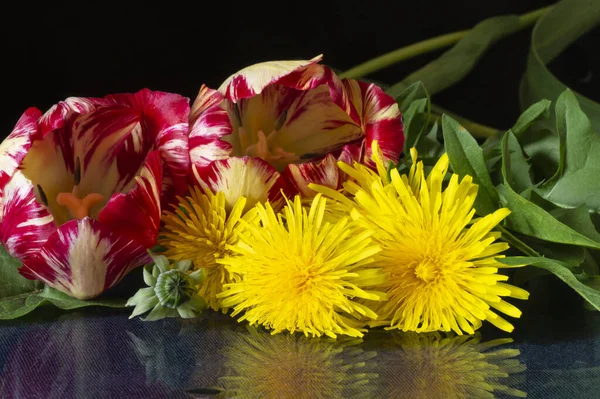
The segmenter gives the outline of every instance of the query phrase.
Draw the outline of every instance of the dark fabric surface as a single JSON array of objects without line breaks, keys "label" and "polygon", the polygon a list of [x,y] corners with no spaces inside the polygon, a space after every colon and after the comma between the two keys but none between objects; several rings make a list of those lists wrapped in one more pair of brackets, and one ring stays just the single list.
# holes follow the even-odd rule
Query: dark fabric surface
[{"label": "dark fabric surface", "polygon": [[46,307],[27,319],[0,323],[0,398],[159,398],[212,397],[212,393],[220,392],[220,397],[267,398],[477,398],[492,390],[495,397],[508,398],[518,390],[527,393],[529,398],[596,398],[600,384],[600,315],[592,312],[556,312],[553,319],[539,310],[517,322],[513,343],[497,340],[511,336],[486,327],[475,337],[460,337],[442,334],[407,334],[373,329],[363,340],[340,338],[336,341],[284,334],[272,336],[267,332],[239,324],[224,314],[208,313],[202,318],[188,321],[171,319],[154,322],[127,319],[129,312],[99,309],[62,313]]}]

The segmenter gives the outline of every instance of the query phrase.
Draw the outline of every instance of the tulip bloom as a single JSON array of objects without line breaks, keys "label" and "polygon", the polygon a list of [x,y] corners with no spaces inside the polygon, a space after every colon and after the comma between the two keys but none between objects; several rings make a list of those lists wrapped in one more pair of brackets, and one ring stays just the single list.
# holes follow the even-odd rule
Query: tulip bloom
[{"label": "tulip bloom", "polygon": [[136,93],[113,95],[102,98],[70,98],[55,105],[43,115],[35,108],[28,109],[18,121],[14,130],[0,146],[0,241],[10,254],[24,262],[19,272],[29,279],[37,279],[76,298],[88,299],[98,295],[115,284],[132,269],[150,261],[146,250],[156,244],[162,209],[185,190],[190,167],[187,135],[188,129],[189,101],[180,95],[145,90]]},{"label": "tulip bloom", "polygon": [[339,190],[345,177],[336,166],[337,159],[350,163],[370,159],[371,141],[377,140],[386,160],[397,161],[402,151],[404,139],[401,116],[396,102],[376,85],[350,80],[340,80],[331,69],[319,64],[320,56],[308,61],[280,61],[261,63],[245,68],[229,77],[217,91],[203,85],[192,107],[190,118],[190,154],[192,163],[201,177],[212,161],[236,157],[258,157],[269,163],[275,171],[280,173],[304,196],[313,196],[314,192],[308,188],[308,183],[317,183]]}]

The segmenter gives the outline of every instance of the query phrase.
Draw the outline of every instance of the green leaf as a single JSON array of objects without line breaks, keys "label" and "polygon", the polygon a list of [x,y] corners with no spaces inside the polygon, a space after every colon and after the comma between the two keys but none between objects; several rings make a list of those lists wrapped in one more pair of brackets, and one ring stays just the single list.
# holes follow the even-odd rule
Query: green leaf
[{"label": "green leaf", "polygon": [[590,122],[586,115],[582,111],[574,95],[570,90],[566,90],[559,97],[556,104],[557,129],[561,145],[560,150],[560,159],[558,177],[562,176],[563,170],[567,175],[575,172],[585,167],[588,160],[593,161],[593,166],[600,167],[600,156],[596,153],[600,144],[600,140],[597,135],[593,133]]},{"label": "green leaf", "polygon": [[482,151],[477,142],[470,134],[470,133],[454,120],[446,115],[442,116],[442,125],[445,148],[449,157],[450,163],[454,172],[462,176],[469,175],[473,177],[473,181],[480,186],[475,204],[475,208],[478,215],[483,216],[492,213],[498,208],[499,199],[496,191],[493,185],[483,157]]},{"label": "green leaf", "polygon": [[32,292],[39,291],[42,289],[43,285],[41,282],[27,279],[19,274],[18,270],[21,266],[21,262],[10,255],[3,246],[0,246],[0,300],[14,297]]},{"label": "green leaf", "polygon": [[424,98],[413,101],[410,105],[407,111],[403,114],[404,130],[405,137],[404,152],[408,157],[410,154],[410,148],[416,147],[423,132],[428,124],[430,112],[428,109],[429,104],[428,99]]},{"label": "green leaf", "polygon": [[46,286],[38,296],[38,297],[43,299],[57,307],[64,310],[68,310],[73,309],[90,306],[98,306],[114,308],[122,308],[126,307],[126,300],[121,298],[97,298],[86,300],[82,300],[74,298],[62,292],[50,287]]},{"label": "green leaf", "polygon": [[73,298],[59,291],[49,287],[45,287],[41,282],[27,279],[20,275],[17,270],[22,265],[19,261],[8,254],[4,247],[0,247],[0,320],[12,319],[20,317],[30,312],[39,306],[48,303],[65,310],[89,306],[100,306],[121,308],[125,306],[126,300],[117,298],[99,298],[92,300],[84,301]]},{"label": "green leaf", "polygon": [[511,210],[511,214],[506,218],[506,227],[522,234],[543,240],[557,243],[575,245],[592,248],[600,249],[600,243],[574,230],[570,227],[558,220],[548,212],[517,194],[508,186],[499,184],[498,189],[502,203]]},{"label": "green leaf", "polygon": [[521,136],[534,122],[540,118],[544,118],[545,119],[549,118],[550,114],[551,101],[543,99],[538,102],[533,104],[521,114],[517,121],[511,130],[517,137],[517,138]]},{"label": "green leaf", "polygon": [[555,174],[558,167],[559,159],[559,140],[557,135],[554,131],[546,129],[532,129],[527,134],[520,136],[519,140],[522,147],[529,159],[536,182],[549,179]]},{"label": "green leaf", "polygon": [[583,271],[588,275],[596,275],[600,274],[600,270],[598,265],[596,261],[589,250],[585,249],[584,251],[585,255],[584,261],[582,265]]},{"label": "green leaf", "polygon": [[541,187],[538,190],[546,199],[562,207],[574,207],[584,204],[590,209],[600,210],[600,186],[596,183],[600,172],[600,136],[592,131],[590,121],[581,109],[575,97],[571,91],[567,90],[558,98],[556,106],[556,115],[557,129],[560,140],[559,144],[560,152],[558,167],[553,177]]},{"label": "green leaf", "polygon": [[533,183],[530,174],[530,166],[516,137],[510,129],[504,136],[502,143],[502,175],[505,184],[506,184],[518,192],[524,191],[533,186]]},{"label": "green leaf", "polygon": [[439,126],[437,122],[434,122],[433,125],[427,134],[423,135],[419,140],[416,146],[419,155],[419,159],[433,159],[437,161],[441,155],[445,152],[443,145],[438,138]]},{"label": "green leaf", "polygon": [[566,207],[576,207],[584,204],[587,208],[596,212],[600,212],[600,186],[597,181],[600,175],[600,168],[584,168],[570,175],[562,177],[557,182],[551,190],[546,191],[544,197],[555,204]]},{"label": "green leaf", "polygon": [[580,281],[572,272],[569,268],[569,265],[559,261],[542,257],[509,257],[505,258],[498,258],[497,260],[504,264],[513,266],[525,264],[537,267],[549,271],[571,287],[578,293],[596,309],[600,311],[600,291],[590,287]]},{"label": "green leaf", "polygon": [[570,209],[558,208],[550,212],[556,219],[580,233],[589,238],[597,242],[600,242],[600,235],[592,222],[589,211],[585,207],[581,206],[576,208]]},{"label": "green leaf", "polygon": [[571,267],[575,267],[579,266],[584,262],[586,249],[584,247],[572,245],[560,244],[542,241],[534,241],[531,239],[526,241],[527,245],[534,250],[545,257],[558,260],[567,264]]},{"label": "green leaf", "polygon": [[[544,98],[553,102],[567,89],[546,66],[581,36],[598,25],[600,21],[600,2],[593,0],[564,0],[558,2],[553,8],[536,23],[531,36],[531,45],[525,73],[521,82],[520,93],[521,108],[524,109]],[[594,130],[600,133],[600,104],[580,95],[575,94],[584,112],[590,119]],[[554,122],[552,117],[544,124],[548,129]]]},{"label": "green leaf", "polygon": [[404,115],[408,110],[410,106],[415,100],[420,99],[426,99],[429,101],[430,97],[428,92],[424,85],[420,82],[415,82],[404,89],[395,96],[393,96],[399,105],[400,112]]},{"label": "green leaf", "polygon": [[411,74],[402,81],[394,85],[386,92],[395,98],[408,87],[416,82],[422,82],[431,95],[439,92],[461,80],[470,72],[488,48],[498,40],[515,32],[519,29],[519,20],[517,16],[500,16],[487,19],[475,26],[468,34],[449,50],[437,59]]}]

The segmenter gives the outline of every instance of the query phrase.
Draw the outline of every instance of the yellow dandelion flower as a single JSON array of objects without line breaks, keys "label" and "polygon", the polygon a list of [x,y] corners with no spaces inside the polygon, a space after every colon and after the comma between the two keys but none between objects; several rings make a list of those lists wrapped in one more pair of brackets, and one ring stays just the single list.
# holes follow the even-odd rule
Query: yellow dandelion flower
[{"label": "yellow dandelion flower", "polygon": [[164,255],[173,260],[192,260],[195,270],[204,269],[206,273],[206,278],[200,289],[199,295],[203,297],[212,309],[217,310],[222,307],[216,295],[222,291],[223,285],[234,281],[237,277],[219,264],[218,260],[229,253],[227,247],[235,244],[238,240],[237,235],[239,230],[243,229],[245,225],[240,221],[252,222],[255,218],[256,213],[252,210],[242,215],[246,201],[245,197],[240,197],[235,203],[232,209],[228,213],[225,195],[220,192],[215,194],[209,189],[202,190],[197,187],[191,187],[189,196],[185,198],[178,197],[179,203],[173,212],[166,211],[163,217],[164,227],[159,244],[168,249]]},{"label": "yellow dandelion flower", "polygon": [[[504,346],[512,342],[511,338],[503,338],[482,343],[479,335],[469,336],[445,336],[439,333],[395,333],[390,338],[395,342],[397,350],[381,351],[375,359],[381,366],[375,368],[379,375],[378,385],[379,389],[375,397],[407,399],[448,398],[487,398],[492,399],[499,395],[523,398],[527,396],[525,392],[517,388],[524,377],[526,366],[519,361],[520,350]],[[394,367],[384,367],[388,364],[394,364]]]},{"label": "yellow dandelion flower", "polygon": [[245,312],[238,321],[248,320],[252,325],[259,324],[271,329],[273,334],[286,330],[291,332],[300,331],[306,335],[319,336],[323,334],[335,338],[337,333],[358,337],[363,336],[361,327],[365,325],[356,319],[363,317],[374,319],[378,317],[370,308],[354,300],[359,298],[374,301],[384,299],[383,293],[365,290],[366,287],[383,283],[387,277],[380,268],[372,267],[373,256],[381,249],[371,242],[369,230],[361,229],[347,218],[343,218],[334,223],[324,221],[326,199],[318,194],[313,200],[309,209],[302,206],[300,196],[296,196],[293,202],[288,201],[282,212],[277,215],[269,204],[255,206],[261,224],[249,226],[239,234],[240,241],[237,246],[229,247],[235,256],[227,256],[219,260],[231,273],[240,274],[241,280],[224,285],[223,306],[235,308],[232,316]]},{"label": "yellow dandelion flower", "polygon": [[324,187],[310,185],[314,190],[328,195],[343,203],[362,225],[375,231],[373,239],[383,248],[376,261],[391,277],[378,288],[388,294],[390,300],[373,308],[381,319],[370,325],[382,325],[407,331],[425,332],[430,331],[449,331],[473,333],[485,319],[502,330],[512,332],[513,326],[491,309],[519,318],[521,313],[516,307],[503,300],[505,296],[522,299],[528,299],[528,292],[505,283],[508,277],[498,273],[498,268],[507,267],[496,260],[509,245],[505,242],[494,242],[502,235],[491,230],[511,212],[504,208],[482,218],[475,219],[473,206],[478,188],[467,175],[460,182],[458,175],[453,174],[444,188],[443,183],[449,164],[447,155],[442,156],[425,179],[423,162],[418,162],[416,149],[411,150],[413,164],[407,177],[393,168],[389,174],[383,164],[377,143],[373,142],[373,158],[377,166],[377,172],[356,163],[352,166],[338,163],[339,167],[355,180],[345,185],[348,197]]}]

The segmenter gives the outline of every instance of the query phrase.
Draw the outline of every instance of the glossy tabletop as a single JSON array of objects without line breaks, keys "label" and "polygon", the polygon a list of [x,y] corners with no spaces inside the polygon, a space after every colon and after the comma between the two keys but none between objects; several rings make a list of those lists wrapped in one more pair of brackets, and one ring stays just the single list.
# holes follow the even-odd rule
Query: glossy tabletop
[{"label": "glossy tabletop", "polygon": [[474,398],[496,397],[563,398],[598,398],[600,390],[600,314],[582,309],[577,303],[561,306],[557,297],[554,304],[532,300],[524,309],[524,314],[512,336],[485,326],[476,336],[457,336],[445,334],[411,334],[372,329],[363,340],[339,338],[335,340],[284,334],[272,335],[265,331],[240,324],[226,315],[210,312],[195,320],[170,319],[153,322],[127,319],[130,311],[95,308],[63,313],[47,307],[22,320],[0,322],[0,398],[184,398],[188,397],[283,398]]}]

